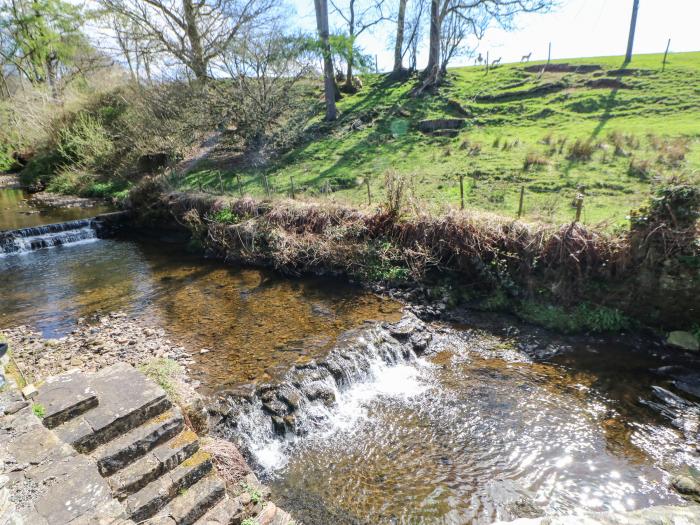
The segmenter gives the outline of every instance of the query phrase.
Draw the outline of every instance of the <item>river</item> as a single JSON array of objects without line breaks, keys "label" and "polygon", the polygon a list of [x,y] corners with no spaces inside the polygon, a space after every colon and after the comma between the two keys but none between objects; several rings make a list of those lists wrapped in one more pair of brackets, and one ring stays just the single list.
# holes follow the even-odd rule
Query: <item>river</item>
[{"label": "river", "polygon": [[[497,519],[606,510],[627,510],[684,501],[668,487],[672,473],[685,465],[698,468],[698,361],[636,336],[564,338],[522,326],[507,317],[489,316],[454,325],[434,325],[453,334],[452,344],[410,362],[377,367],[372,376],[341,391],[320,428],[297,438],[261,443],[250,452],[264,478],[271,484],[274,500],[310,524],[401,523],[489,523]],[[69,332],[79,318],[118,310],[144,317],[165,329],[171,339],[191,350],[195,362],[191,371],[207,394],[242,384],[278,380],[289,368],[324,356],[343,332],[376,321],[397,321],[402,306],[331,278],[286,279],[270,271],[234,267],[188,254],[179,243],[133,238],[83,242],[0,256],[0,326],[31,325],[53,338]],[[95,210],[35,210],[19,190],[0,190],[0,231],[91,216]]]}]

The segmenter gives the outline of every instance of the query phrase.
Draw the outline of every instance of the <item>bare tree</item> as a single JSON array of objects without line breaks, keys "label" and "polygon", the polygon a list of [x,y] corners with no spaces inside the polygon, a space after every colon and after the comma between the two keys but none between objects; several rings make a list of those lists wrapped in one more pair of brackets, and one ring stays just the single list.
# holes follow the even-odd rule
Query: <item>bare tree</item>
[{"label": "bare tree", "polygon": [[447,18],[454,16],[462,20],[471,33],[478,38],[482,37],[485,30],[491,23],[495,23],[506,29],[510,29],[516,14],[524,12],[535,12],[547,10],[554,4],[554,0],[431,0],[429,52],[428,64],[424,73],[425,79],[418,92],[438,84],[442,77],[441,44],[443,25]]},{"label": "bare tree", "polygon": [[422,20],[427,10],[427,0],[416,0],[411,2],[411,13],[407,24],[406,31],[408,37],[406,40],[406,47],[404,53],[408,52],[409,72],[415,72],[417,69],[417,64],[418,46],[423,37],[423,27]]},{"label": "bare tree", "polygon": [[295,111],[295,104],[302,98],[292,96],[295,85],[312,72],[315,56],[307,50],[306,40],[300,36],[286,36],[280,26],[274,25],[264,30],[252,31],[241,40],[241,44],[234,47],[225,54],[222,60],[226,70],[233,79],[236,87],[234,95],[236,128],[249,147],[262,148],[266,138],[284,116]]},{"label": "bare tree", "polygon": [[440,43],[440,55],[441,59],[440,68],[440,75],[444,77],[447,72],[447,67],[450,62],[458,56],[473,56],[473,50],[464,45],[465,39],[476,30],[477,34],[483,34],[488,21],[487,17],[475,18],[473,22],[457,15],[455,12],[450,12],[442,23]]},{"label": "bare tree", "polygon": [[278,3],[274,0],[98,0],[103,6],[114,13],[128,18],[139,28],[141,35],[153,43],[157,43],[161,51],[176,59],[190,71],[198,81],[203,81],[207,79],[211,62],[219,58],[222,54],[243,31],[245,27],[269,14]]},{"label": "bare tree", "polygon": [[349,46],[346,59],[347,67],[345,79],[344,90],[348,92],[354,92],[353,78],[354,56],[354,41],[364,32],[382,22],[389,19],[388,15],[385,11],[385,0],[347,0],[342,4],[337,0],[330,0],[333,9],[346,24],[349,38]]},{"label": "bare tree", "polygon": [[317,24],[317,29],[322,51],[323,61],[324,89],[326,108],[326,114],[325,119],[328,121],[334,121],[337,117],[337,112],[335,100],[336,94],[336,89],[329,37],[328,10],[327,0],[314,0]]}]

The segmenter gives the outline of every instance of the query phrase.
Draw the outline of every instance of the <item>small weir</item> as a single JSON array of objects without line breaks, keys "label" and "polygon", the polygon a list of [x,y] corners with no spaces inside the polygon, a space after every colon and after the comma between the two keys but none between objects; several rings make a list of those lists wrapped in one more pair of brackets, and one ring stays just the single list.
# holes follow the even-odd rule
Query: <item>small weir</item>
[{"label": "small weir", "polygon": [[11,254],[20,254],[40,249],[79,243],[93,242],[98,239],[98,230],[94,218],[78,220],[8,231],[0,232],[0,256]]}]

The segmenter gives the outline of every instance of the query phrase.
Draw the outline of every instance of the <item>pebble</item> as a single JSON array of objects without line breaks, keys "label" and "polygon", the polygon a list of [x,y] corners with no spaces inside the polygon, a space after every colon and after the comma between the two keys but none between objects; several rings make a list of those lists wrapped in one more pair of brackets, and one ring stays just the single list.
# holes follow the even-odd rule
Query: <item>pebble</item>
[{"label": "pebble", "polygon": [[75,368],[86,370],[98,370],[119,361],[124,361],[137,364],[156,358],[167,358],[175,360],[182,364],[194,362],[186,350],[166,339],[164,331],[147,326],[140,320],[131,319],[125,314],[119,312],[112,314],[80,319],[75,329],[64,337],[56,339],[43,339],[41,334],[24,325],[0,331],[7,339],[13,352],[13,356],[25,374],[32,377],[34,381]]}]

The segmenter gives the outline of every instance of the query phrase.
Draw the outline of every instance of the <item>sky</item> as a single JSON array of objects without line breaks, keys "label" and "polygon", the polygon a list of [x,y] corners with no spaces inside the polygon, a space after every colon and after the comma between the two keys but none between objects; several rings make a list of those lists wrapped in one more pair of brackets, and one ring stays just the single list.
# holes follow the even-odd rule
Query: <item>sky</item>
[{"label": "sky", "polygon": [[[552,43],[552,59],[596,56],[625,55],[633,0],[559,0],[558,7],[546,14],[521,14],[516,20],[516,29],[509,32],[493,27],[480,42],[473,42],[485,57],[487,50],[491,58],[502,57],[503,62],[520,61],[522,56],[532,52],[532,60],[546,59],[548,43]],[[671,52],[700,51],[700,0],[640,0],[640,4],[634,50],[635,53],[662,53],[671,37]],[[370,34],[362,35],[357,41],[366,53],[377,56],[380,71],[390,70],[393,64],[393,51],[390,47],[394,28],[388,25]],[[299,27],[309,31],[315,29],[314,3],[309,0],[290,0],[296,11],[294,19]],[[459,59],[450,65],[464,65],[471,62]],[[423,65],[427,59],[425,53],[419,59],[419,66]]]}]

